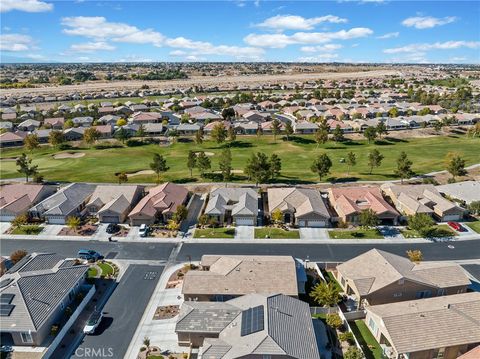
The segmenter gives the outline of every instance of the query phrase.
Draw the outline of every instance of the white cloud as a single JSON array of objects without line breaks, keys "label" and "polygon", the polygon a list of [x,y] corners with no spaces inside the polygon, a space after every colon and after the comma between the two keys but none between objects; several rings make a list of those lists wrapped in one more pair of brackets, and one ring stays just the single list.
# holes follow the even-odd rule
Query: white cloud
[{"label": "white cloud", "polygon": [[44,60],[46,59],[44,55],[38,54],[28,54],[24,56],[27,58],[29,58],[33,60]]},{"label": "white cloud", "polygon": [[187,55],[187,52],[186,52],[182,50],[174,50],[169,53],[170,56],[173,56],[178,57]]},{"label": "white cloud", "polygon": [[115,50],[115,47],[105,42],[90,42],[78,44],[75,44],[71,45],[70,49],[75,52],[82,53],[90,53],[100,51],[110,51]]},{"label": "white cloud", "polygon": [[336,32],[298,32],[291,35],[281,34],[249,34],[243,39],[246,43],[252,46],[275,48],[283,48],[288,45],[299,44],[317,44],[329,42],[333,40],[345,40],[363,37],[373,34],[372,30],[368,28],[353,28],[349,30],[343,30]]},{"label": "white cloud", "polygon": [[296,61],[303,62],[325,62],[331,60],[337,59],[338,58],[338,54],[332,53],[323,53],[325,54],[320,54],[313,56],[303,57],[299,57]]},{"label": "white cloud", "polygon": [[480,42],[470,41],[449,41],[445,42],[427,43],[416,44],[412,44],[401,47],[393,48],[389,48],[382,51],[385,53],[391,54],[400,53],[408,53],[423,52],[431,50],[448,50],[461,48],[466,47],[466,48],[475,49],[480,47]]},{"label": "white cloud", "polygon": [[0,34],[0,51],[18,52],[23,51],[27,51],[32,49],[33,44],[33,40],[30,36],[21,34],[17,34],[13,33],[14,34]]},{"label": "white cloud", "polygon": [[37,0],[0,0],[0,12],[6,12],[15,10],[33,13],[40,12],[51,11],[53,8],[53,4],[48,3]]},{"label": "white cloud", "polygon": [[254,6],[257,7],[261,6],[260,5],[260,0],[255,0],[254,2]]},{"label": "white cloud", "polygon": [[111,38],[115,37],[120,39],[123,37],[131,36],[142,31],[137,28],[137,27],[122,23],[108,22],[105,17],[89,17],[80,16],[76,17],[68,17],[62,18],[61,24],[65,26],[63,32],[69,35],[85,36],[86,37],[102,39]]},{"label": "white cloud", "polygon": [[300,48],[301,51],[306,52],[312,52],[310,53],[317,52],[330,52],[335,51],[343,47],[342,45],[338,44],[324,44],[326,45],[312,46],[304,46]]},{"label": "white cloud", "polygon": [[442,18],[437,18],[429,16],[418,16],[414,17],[410,17],[402,21],[402,24],[407,27],[413,27],[417,29],[426,29],[451,23],[457,20],[457,17],[453,16],[450,16]]},{"label": "white cloud", "polygon": [[377,37],[377,39],[383,39],[396,38],[398,37],[400,33],[398,32],[389,32],[391,33],[387,33],[383,35]]},{"label": "white cloud", "polygon": [[265,28],[276,30],[311,30],[317,25],[321,23],[344,23],[348,20],[337,16],[332,15],[328,15],[319,17],[309,18],[305,18],[301,16],[293,15],[277,15],[267,19],[261,23],[255,26]]}]

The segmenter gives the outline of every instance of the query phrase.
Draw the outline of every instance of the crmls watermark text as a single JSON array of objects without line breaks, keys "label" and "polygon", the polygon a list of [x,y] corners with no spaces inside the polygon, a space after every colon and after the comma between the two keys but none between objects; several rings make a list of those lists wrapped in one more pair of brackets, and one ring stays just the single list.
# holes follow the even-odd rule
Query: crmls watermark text
[{"label": "crmls watermark text", "polygon": [[113,348],[91,348],[85,347],[87,348],[77,348],[75,352],[75,356],[79,357],[88,358],[113,358],[114,354],[113,352]]}]

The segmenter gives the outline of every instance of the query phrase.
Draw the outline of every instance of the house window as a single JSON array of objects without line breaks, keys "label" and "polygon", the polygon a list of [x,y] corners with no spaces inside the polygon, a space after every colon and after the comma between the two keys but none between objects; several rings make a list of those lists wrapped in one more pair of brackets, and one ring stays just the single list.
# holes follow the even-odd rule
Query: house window
[{"label": "house window", "polygon": [[395,298],[401,297],[402,296],[402,292],[396,292],[398,293],[394,293],[393,296]]},{"label": "house window", "polygon": [[21,332],[21,338],[23,343],[33,343],[33,339],[31,333],[29,332]]},{"label": "house window", "polygon": [[446,289],[442,288],[440,288],[439,290],[438,288],[437,295],[440,296],[446,295]]},{"label": "house window", "polygon": [[416,299],[418,299],[427,298],[431,296],[431,291],[429,290],[423,290],[425,291],[420,291],[416,293]]},{"label": "house window", "polygon": [[341,283],[343,287],[345,287],[345,283],[346,283],[344,278],[342,276],[341,281]]},{"label": "house window", "polygon": [[375,322],[371,317],[369,321],[369,326],[373,334],[374,333],[376,336],[377,328],[377,327]]},{"label": "house window", "polygon": [[458,289],[457,292],[457,294],[463,293],[463,289]]}]

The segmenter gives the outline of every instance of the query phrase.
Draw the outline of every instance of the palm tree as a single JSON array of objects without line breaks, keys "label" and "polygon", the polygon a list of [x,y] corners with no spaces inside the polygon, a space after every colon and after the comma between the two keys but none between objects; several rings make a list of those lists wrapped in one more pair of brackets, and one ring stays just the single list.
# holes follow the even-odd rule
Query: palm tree
[{"label": "palm tree", "polygon": [[150,339],[148,337],[144,337],[143,344],[144,345],[146,346],[146,357],[147,359],[150,353]]},{"label": "palm tree", "polygon": [[321,282],[315,286],[310,294],[311,297],[319,304],[325,307],[331,307],[336,305],[340,300],[339,288],[332,282],[327,283],[325,282]]}]

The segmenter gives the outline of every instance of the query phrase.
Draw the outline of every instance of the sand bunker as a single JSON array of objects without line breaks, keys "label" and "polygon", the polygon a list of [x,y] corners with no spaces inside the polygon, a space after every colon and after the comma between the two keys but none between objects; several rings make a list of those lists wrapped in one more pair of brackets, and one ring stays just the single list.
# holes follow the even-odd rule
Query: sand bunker
[{"label": "sand bunker", "polygon": [[[212,152],[204,152],[206,156],[213,156],[216,155]],[[196,156],[197,155],[201,152],[196,152]]]},{"label": "sand bunker", "polygon": [[73,153],[67,152],[63,153],[60,153],[53,156],[55,160],[56,159],[63,159],[76,158],[80,158],[86,155],[84,154],[86,153],[78,152]]},{"label": "sand bunker", "polygon": [[127,177],[131,177],[143,175],[151,175],[155,173],[153,170],[143,170],[132,173],[127,173]]}]

